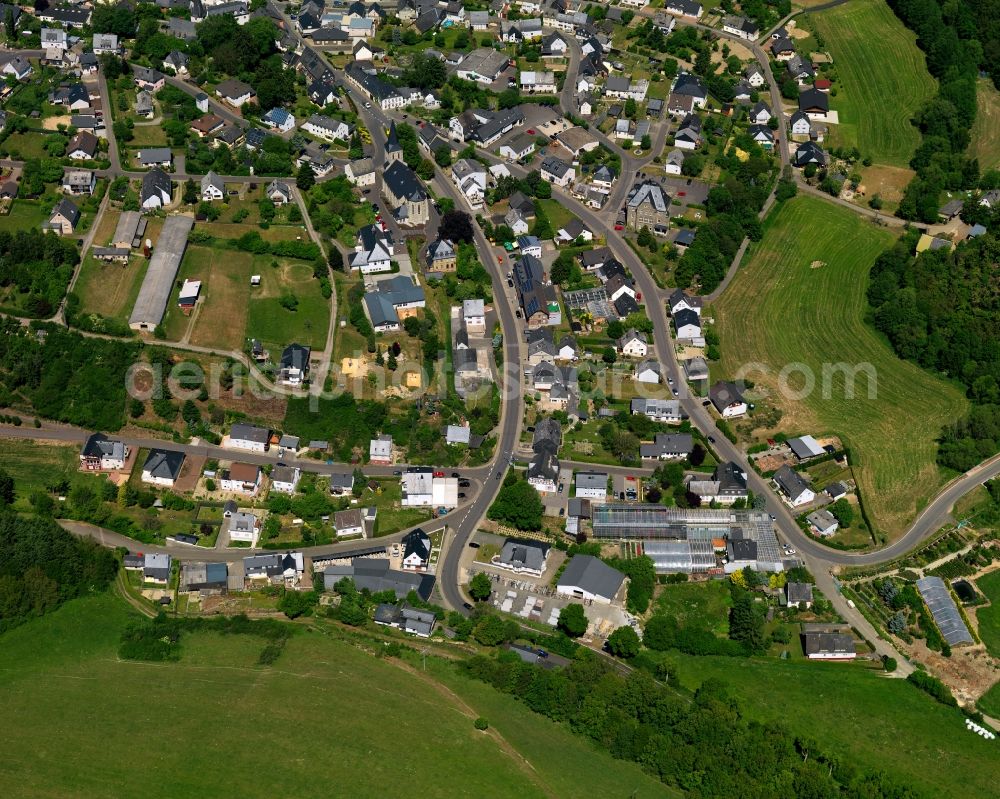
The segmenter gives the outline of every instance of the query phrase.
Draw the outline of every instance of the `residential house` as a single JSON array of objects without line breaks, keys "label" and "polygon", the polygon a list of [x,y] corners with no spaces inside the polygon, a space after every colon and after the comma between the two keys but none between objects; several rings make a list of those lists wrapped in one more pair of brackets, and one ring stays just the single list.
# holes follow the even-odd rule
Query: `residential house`
[{"label": "residential house", "polygon": [[504,542],[500,553],[491,560],[492,565],[515,573],[541,577],[545,570],[547,558],[550,548],[549,544],[537,541],[508,538]]},{"label": "residential house", "polygon": [[225,197],[225,182],[213,171],[209,171],[201,180],[201,196],[202,200],[209,202],[221,200]]},{"label": "residential house", "polygon": [[807,504],[815,499],[815,494],[803,477],[786,465],[779,468],[773,476],[773,482],[783,495],[788,503],[793,507],[797,507]]},{"label": "residential house", "polygon": [[472,209],[480,209],[484,203],[487,183],[487,174],[485,168],[479,162],[461,158],[452,165],[451,178],[466,199]]},{"label": "residential house", "polygon": [[557,242],[562,243],[587,242],[593,241],[593,232],[582,222],[578,218],[574,217],[557,231]]},{"label": "residential house", "polygon": [[268,111],[262,118],[262,123],[268,127],[276,129],[282,132],[287,132],[293,129],[296,123],[295,117],[287,109],[276,107]]},{"label": "residential house", "polygon": [[374,185],[376,181],[375,169],[373,160],[369,156],[355,161],[350,161],[344,168],[344,173],[348,180],[354,185],[360,187],[365,187]]},{"label": "residential house", "polygon": [[370,274],[390,271],[394,248],[391,236],[383,232],[379,226],[373,224],[362,227],[359,231],[355,251],[350,263],[352,270],[357,270],[364,274]]},{"label": "residential house", "polygon": [[760,33],[758,25],[752,20],[746,17],[735,15],[724,17],[722,23],[722,30],[739,38],[749,41],[755,41],[758,37]]},{"label": "residential house", "polygon": [[167,585],[170,579],[172,566],[172,559],[169,554],[161,553],[146,553],[144,556],[143,567],[143,582],[161,585]]},{"label": "residential house", "polygon": [[575,473],[575,497],[588,499],[594,503],[602,503],[607,501],[608,485],[608,474],[604,472],[588,471]]},{"label": "residential house", "polygon": [[418,528],[405,536],[402,541],[402,569],[407,570],[419,570],[426,569],[429,564],[432,548],[431,540],[424,531]]},{"label": "residential house", "polygon": [[236,79],[230,78],[219,83],[216,87],[215,92],[216,96],[232,107],[239,108],[243,105],[254,100],[256,95],[252,87],[245,83]]},{"label": "residential house", "polygon": [[241,449],[262,453],[268,450],[270,441],[270,430],[264,428],[242,423],[234,423],[230,429],[228,446],[232,448]]},{"label": "residential house", "polygon": [[79,222],[80,212],[76,205],[64,196],[54,207],[47,221],[42,225],[45,229],[53,231],[62,236],[68,236],[73,234]]},{"label": "residential house", "polygon": [[85,170],[69,170],[64,174],[63,185],[63,192],[75,195],[92,195],[96,187],[96,176],[93,171]]},{"label": "residential house", "polygon": [[457,253],[455,247],[450,241],[438,238],[428,245],[426,258],[427,272],[454,272],[457,267]]},{"label": "residential house", "polygon": [[788,582],[785,586],[786,599],[789,607],[796,607],[803,610],[811,608],[813,603],[813,586],[811,583],[799,582]]},{"label": "residential house", "polygon": [[686,416],[681,408],[679,400],[667,400],[651,398],[632,398],[629,411],[633,414],[644,415],[653,421],[667,423],[680,423]]},{"label": "residential house", "polygon": [[692,382],[696,382],[707,381],[709,377],[709,370],[705,359],[701,357],[693,357],[683,362],[685,374],[688,380]]},{"label": "residential house", "polygon": [[640,457],[644,459],[667,460],[677,460],[687,458],[692,453],[694,446],[693,437],[689,434],[657,433],[652,443],[640,443]]},{"label": "residential house", "polygon": [[556,298],[554,287],[546,281],[544,268],[540,260],[530,255],[524,255],[515,262],[512,276],[525,322],[528,327],[552,324],[557,324],[561,314]]},{"label": "residential house", "polygon": [[186,455],[182,452],[152,448],[142,468],[141,477],[142,482],[169,488],[173,487],[181,472]]},{"label": "residential house", "polygon": [[177,75],[186,75],[188,72],[189,58],[186,54],[176,50],[172,50],[163,60],[163,68],[170,69]]},{"label": "residential house", "polygon": [[139,89],[155,92],[161,90],[165,84],[165,77],[163,73],[155,69],[143,67],[134,67],[134,80]]},{"label": "residential house", "polygon": [[16,80],[21,81],[27,79],[33,72],[30,62],[25,58],[19,55],[13,54],[9,54],[0,57],[0,63],[2,63],[2,67],[0,67],[0,75],[13,77]]},{"label": "residential house", "polygon": [[466,330],[470,332],[484,334],[486,330],[485,313],[485,304],[483,299],[467,299],[463,301],[462,310],[462,321]]},{"label": "residential house", "polygon": [[[271,490],[281,493],[291,494],[295,492],[301,473],[299,467],[285,466],[278,465],[273,467],[270,476],[271,486]],[[331,478],[331,494],[333,487],[332,476]]]},{"label": "residential house", "polygon": [[278,207],[282,206],[290,202],[292,198],[292,190],[289,183],[277,179],[270,182],[265,189],[266,196]]},{"label": "residential house", "polygon": [[687,309],[682,309],[673,314],[673,319],[676,330],[676,336],[679,341],[688,341],[701,338],[702,332],[701,333],[700,316],[695,311]]},{"label": "residential house", "polygon": [[818,145],[811,141],[807,141],[800,144],[796,150],[794,155],[793,162],[796,167],[803,167],[813,164],[819,167],[825,166],[826,162],[826,157],[824,152]]},{"label": "residential house", "polygon": [[827,94],[815,89],[806,89],[799,94],[798,103],[798,110],[803,112],[808,116],[810,120],[819,121],[827,121],[829,110],[829,98]]},{"label": "residential house", "polygon": [[715,505],[730,506],[739,500],[747,500],[749,496],[746,472],[737,464],[732,462],[717,465],[711,480],[692,479],[687,486],[688,492],[698,496],[702,505]]},{"label": "residential house", "polygon": [[218,133],[226,124],[223,118],[213,113],[208,113],[190,123],[190,127],[200,139]]},{"label": "residential house", "polygon": [[220,470],[218,478],[220,488],[224,491],[234,492],[252,496],[256,495],[261,485],[262,472],[259,466],[245,463],[234,463],[227,469]]},{"label": "residential house", "polygon": [[85,471],[108,471],[123,470],[130,453],[130,449],[123,441],[111,439],[99,433],[95,433],[88,437],[80,453],[80,468]]},{"label": "residential house", "polygon": [[733,382],[719,381],[709,389],[709,398],[719,414],[726,418],[730,418],[743,415],[747,412],[748,406],[739,388]]},{"label": "residential house", "polygon": [[376,438],[370,440],[369,455],[369,463],[376,465],[388,465],[392,463],[393,457],[393,438],[389,435],[381,435]]},{"label": "residential house", "polygon": [[811,138],[812,130],[812,125],[809,117],[804,111],[795,111],[790,118],[790,129],[793,140],[798,141],[806,141]]},{"label": "residential house", "polygon": [[811,660],[854,660],[857,654],[853,637],[849,634],[817,631],[807,631],[802,634],[803,648],[807,658]]},{"label": "residential house", "polygon": [[702,16],[703,10],[702,5],[694,0],[666,0],[664,10],[668,13],[677,16],[689,17],[693,19],[698,19]]},{"label": "residential house", "polygon": [[627,357],[634,358],[645,358],[649,350],[648,338],[644,332],[641,332],[631,327],[616,343],[618,349],[621,354]]},{"label": "residential house", "polygon": [[143,175],[140,192],[140,205],[145,210],[154,210],[169,205],[172,200],[172,186],[169,175],[160,168],[156,167]]},{"label": "residential house", "polygon": [[817,535],[824,537],[828,537],[834,535],[839,527],[839,523],[836,517],[827,509],[819,509],[807,515],[806,520],[811,530]]},{"label": "residential house", "polygon": [[661,382],[662,378],[662,371],[659,362],[655,360],[648,359],[642,361],[635,366],[634,378],[637,382],[653,384],[657,384]]},{"label": "residential house", "polygon": [[333,141],[339,139],[346,142],[351,138],[353,131],[353,126],[342,120],[332,118],[324,115],[314,114],[308,118],[301,129],[327,141]]},{"label": "residential house", "polygon": [[283,350],[280,358],[277,382],[284,385],[298,386],[303,384],[309,378],[311,349],[309,346],[292,343]]},{"label": "residential house", "polygon": [[172,164],[173,155],[171,149],[167,147],[161,147],[157,148],[147,148],[138,151],[136,157],[140,166],[146,168],[154,167],[169,168]]}]

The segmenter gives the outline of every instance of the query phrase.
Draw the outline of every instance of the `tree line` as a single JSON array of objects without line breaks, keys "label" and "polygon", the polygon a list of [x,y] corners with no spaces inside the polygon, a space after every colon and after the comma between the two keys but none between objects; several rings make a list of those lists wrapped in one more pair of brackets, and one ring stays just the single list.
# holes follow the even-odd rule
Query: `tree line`
[{"label": "tree line", "polygon": [[[934,0],[889,0],[889,5],[906,26],[917,34],[917,45],[924,52],[928,71],[938,82],[938,92],[913,117],[922,134],[922,141],[910,163],[917,174],[907,187],[897,213],[899,217],[931,223],[936,221],[942,190],[974,187],[979,179],[979,163],[965,154],[970,141],[970,133],[976,112],[976,82],[980,66],[994,70],[995,81],[1000,74],[995,61],[991,64],[984,54],[984,41],[991,52],[1000,46],[1000,31],[993,23],[992,9],[973,11],[974,4],[949,3],[943,6]],[[981,3],[988,7],[996,3]]]},{"label": "tree line", "polygon": [[872,268],[868,296],[871,323],[887,337],[899,357],[915,362],[922,367],[961,382],[974,406],[968,414],[943,429],[937,460],[944,466],[963,472],[1000,450],[1000,351],[995,340],[1000,314],[1000,291],[995,282],[995,266],[1000,258],[1000,242],[992,232],[962,243],[954,251],[944,248],[913,255],[916,233],[909,234],[880,256]]},{"label": "tree line", "polygon": [[[467,674],[519,699],[536,713],[542,714],[586,737],[618,759],[630,760],[664,783],[700,797],[733,797],[784,796],[850,799],[916,799],[916,792],[881,773],[862,770],[823,751],[814,743],[778,723],[763,724],[747,718],[721,681],[706,680],[690,700],[640,669],[623,676],[594,654],[581,649],[568,667],[548,670],[524,662],[514,653],[502,651],[491,657],[480,655],[465,661],[460,668]],[[659,676],[669,678],[669,666]]]},{"label": "tree line", "polygon": [[20,517],[8,509],[14,495],[12,482],[4,473],[0,479],[0,547],[0,632],[56,609],[64,602],[92,591],[104,590],[114,578],[118,565],[112,552],[93,542],[77,539],[51,520],[37,517]]}]

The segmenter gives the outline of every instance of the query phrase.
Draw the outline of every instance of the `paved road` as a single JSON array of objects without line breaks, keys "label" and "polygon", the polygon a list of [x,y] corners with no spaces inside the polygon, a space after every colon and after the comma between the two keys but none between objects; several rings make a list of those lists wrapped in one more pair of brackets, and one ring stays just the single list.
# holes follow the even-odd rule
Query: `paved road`
[{"label": "paved road", "polygon": [[[504,372],[501,387],[501,419],[494,466],[485,467],[492,470],[492,477],[487,475],[482,489],[468,508],[452,514],[448,520],[448,528],[453,534],[448,539],[438,565],[438,584],[446,602],[452,608],[462,610],[466,601],[459,583],[459,562],[461,555],[500,488],[502,475],[506,472],[508,460],[512,457],[520,435],[524,409],[520,370],[522,360],[520,331],[511,306],[505,300],[505,279],[497,267],[495,251],[486,239],[478,225],[474,225],[476,247],[481,262],[491,274],[495,307],[500,321],[504,339]],[[384,153],[385,134],[391,120],[377,107],[365,108],[366,99],[351,81],[344,80],[343,85],[355,103],[362,120],[371,134],[378,167]],[[461,209],[466,203],[449,179],[436,182]]]}]

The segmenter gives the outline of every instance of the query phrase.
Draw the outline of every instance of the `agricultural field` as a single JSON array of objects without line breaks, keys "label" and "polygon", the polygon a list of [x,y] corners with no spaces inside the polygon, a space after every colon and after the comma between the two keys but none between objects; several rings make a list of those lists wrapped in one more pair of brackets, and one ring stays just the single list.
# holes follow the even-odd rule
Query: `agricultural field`
[{"label": "agricultural field", "polygon": [[921,795],[956,799],[995,795],[996,742],[987,742],[965,731],[964,716],[959,710],[945,707],[902,679],[886,679],[880,672],[857,664],[821,664],[803,660],[739,659],[711,656],[691,656],[671,652],[670,659],[677,664],[681,684],[693,690],[710,678],[725,682],[747,716],[766,722],[780,722],[817,743],[826,751],[839,753],[842,760],[883,771],[921,791]]},{"label": "agricultural field", "polygon": [[[898,535],[944,480],[936,464],[936,437],[943,424],[962,416],[968,406],[960,390],[899,359],[865,322],[867,277],[875,258],[892,240],[891,235],[850,212],[817,199],[801,197],[789,201],[769,218],[763,240],[751,249],[749,258],[713,311],[721,338],[723,358],[712,379],[736,377],[745,364],[763,364],[745,375],[783,415],[777,427],[788,432],[837,433],[852,452],[855,473],[866,508],[876,528],[892,537]],[[785,392],[780,391],[779,373],[789,364],[805,367],[815,378],[813,390],[802,393],[803,377],[799,368],[789,376]],[[846,372],[830,370],[830,365],[862,366],[877,377],[872,382],[863,370],[856,376],[853,399],[849,397]]]},{"label": "agricultural field", "polygon": [[84,259],[74,291],[81,298],[81,307],[87,311],[111,319],[127,322],[130,315],[143,280],[148,262],[145,258],[134,256],[130,259],[128,264],[108,263],[99,260],[88,254]]},{"label": "agricultural field", "polygon": [[915,111],[934,95],[935,82],[926,69],[924,57],[915,44],[915,35],[906,29],[883,0],[854,0],[853,2],[810,15],[807,20],[823,38],[825,48],[833,57],[838,95],[831,98],[831,109],[838,111],[840,124],[830,126],[830,144],[857,148],[876,163],[906,167],[920,141],[919,131],[909,122]]},{"label": "agricultural field", "polygon": [[992,602],[989,606],[979,608],[975,611],[977,619],[980,638],[994,657],[1000,657],[1000,570],[994,571],[976,581],[979,590]]},{"label": "agricultural field", "polygon": [[[675,795],[632,765],[621,762],[487,686],[458,676],[453,667],[430,657],[426,672],[402,660],[373,658],[322,624],[292,637],[274,668],[256,665],[263,641],[239,635],[189,634],[182,637],[180,662],[155,664],[117,660],[119,634],[132,616],[123,602],[106,594],[70,602],[53,614],[4,634],[0,648],[0,668],[5,676],[0,694],[6,718],[20,720],[0,734],[5,754],[0,786],[3,795],[87,796],[142,792],[152,785],[175,799],[213,795],[315,794],[318,779],[328,781],[332,796],[382,797],[405,776],[407,789],[422,797],[448,797],[460,794],[517,798],[616,794],[625,788],[638,799]],[[476,732],[472,720],[481,715],[490,720],[490,732]],[[222,741],[227,755],[218,757]]]},{"label": "agricultural field", "polygon": [[[190,316],[185,316],[176,305],[176,290],[170,302],[164,324],[168,339],[189,341],[194,344],[241,351],[247,338],[259,337],[273,354],[294,340],[320,349],[324,348],[329,322],[329,301],[322,296],[319,282],[312,277],[312,265],[303,261],[189,244],[177,280],[193,279],[202,280],[201,299]],[[294,311],[280,306],[279,299],[286,294],[293,295],[299,303]],[[261,274],[261,286],[250,286],[250,276]]]},{"label": "agricultural field", "polygon": [[977,158],[982,171],[1000,168],[1000,94],[989,79],[979,79],[977,87],[977,112],[971,135],[969,154]]}]

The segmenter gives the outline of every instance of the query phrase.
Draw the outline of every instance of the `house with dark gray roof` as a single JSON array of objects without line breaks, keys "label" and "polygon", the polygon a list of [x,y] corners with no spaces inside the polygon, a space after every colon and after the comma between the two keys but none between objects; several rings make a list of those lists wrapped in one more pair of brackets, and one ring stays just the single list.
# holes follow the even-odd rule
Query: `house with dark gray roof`
[{"label": "house with dark gray roof", "polygon": [[185,459],[185,453],[177,451],[158,449],[151,449],[146,461],[142,469],[141,480],[147,483],[167,487],[172,487],[179,476]]},{"label": "house with dark gray roof", "polygon": [[640,457],[644,459],[668,460],[675,459],[682,459],[688,457],[694,449],[693,435],[687,433],[673,434],[658,433],[655,437],[653,443],[640,443]]},{"label": "house with dark gray roof", "polygon": [[492,565],[520,574],[528,574],[539,577],[544,573],[548,553],[550,548],[548,544],[537,541],[507,538],[500,552],[492,561]]},{"label": "house with dark gray roof", "polygon": [[790,506],[795,507],[807,504],[815,498],[815,494],[805,479],[797,472],[786,465],[778,469],[773,476],[773,481]]}]

